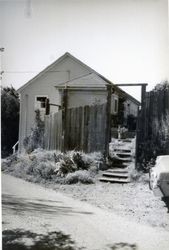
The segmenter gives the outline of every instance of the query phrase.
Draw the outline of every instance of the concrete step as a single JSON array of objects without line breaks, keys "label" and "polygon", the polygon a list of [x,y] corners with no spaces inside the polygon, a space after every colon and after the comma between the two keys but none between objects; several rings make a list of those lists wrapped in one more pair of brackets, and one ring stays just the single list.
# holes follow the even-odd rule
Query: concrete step
[{"label": "concrete step", "polygon": [[124,157],[131,158],[131,154],[122,152],[116,152],[116,155],[121,158],[126,158]]},{"label": "concrete step", "polygon": [[128,173],[121,173],[109,172],[105,172],[104,171],[103,176],[110,177],[111,178],[112,177],[116,177],[114,178],[118,177],[123,179],[128,178]]},{"label": "concrete step", "polygon": [[113,165],[112,163],[112,168],[117,168],[124,169],[128,167],[128,164],[124,164],[122,163],[118,164],[114,163]]},{"label": "concrete step", "polygon": [[114,151],[120,153],[129,153],[130,155],[131,151],[132,150],[127,149],[115,148],[114,148]]},{"label": "concrete step", "polygon": [[115,178],[103,177],[102,176],[99,180],[103,182],[118,183],[123,183],[121,184],[125,183],[129,183],[131,181],[129,179]]},{"label": "concrete step", "polygon": [[119,173],[128,174],[128,170],[124,170],[119,168],[115,169],[108,169],[107,172],[114,173]]},{"label": "concrete step", "polygon": [[120,161],[127,163],[132,161],[131,156],[130,158],[126,157],[127,158],[120,157],[118,156]]},{"label": "concrete step", "polygon": [[122,139],[119,141],[130,143],[132,143],[133,139],[125,138],[127,139]]},{"label": "concrete step", "polygon": [[124,163],[131,162],[132,161],[132,157],[131,156],[129,157],[119,157],[117,153],[115,158],[115,156],[111,157],[111,153],[110,155],[110,159],[112,159],[119,163]]}]

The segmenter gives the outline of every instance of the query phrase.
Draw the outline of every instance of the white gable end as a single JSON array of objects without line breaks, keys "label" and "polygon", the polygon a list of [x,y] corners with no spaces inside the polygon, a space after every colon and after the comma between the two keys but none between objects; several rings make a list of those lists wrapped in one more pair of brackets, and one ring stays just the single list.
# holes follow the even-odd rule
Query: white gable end
[{"label": "white gable end", "polygon": [[80,76],[83,76],[92,72],[92,69],[91,69],[86,65],[81,62],[77,59],[72,56],[68,53],[65,54],[65,55],[60,58],[41,72],[36,76],[20,88],[18,91],[20,93],[26,89],[30,87],[34,87],[31,85],[33,85],[44,82],[47,84],[54,84],[55,82],[55,85],[62,83],[66,81],[74,79]]},{"label": "white gable end", "polygon": [[89,74],[75,78],[75,79],[61,83],[62,84],[58,84],[55,86],[59,88],[62,87],[66,86],[79,87],[106,87],[106,85],[107,83],[100,77],[94,73],[89,73]]}]

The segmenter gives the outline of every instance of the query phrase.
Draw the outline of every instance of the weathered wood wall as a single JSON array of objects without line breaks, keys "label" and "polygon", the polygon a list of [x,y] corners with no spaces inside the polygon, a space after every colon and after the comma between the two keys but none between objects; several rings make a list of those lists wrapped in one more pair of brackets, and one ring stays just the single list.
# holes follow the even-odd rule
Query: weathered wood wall
[{"label": "weathered wood wall", "polygon": [[66,140],[67,140],[66,146],[66,150],[82,150],[85,152],[104,151],[105,149],[105,144],[106,136],[105,138],[106,132],[106,106],[104,103],[103,105],[89,106],[68,109],[67,112]]},{"label": "weathered wood wall", "polygon": [[61,150],[62,148],[62,111],[60,111],[58,112],[53,114],[47,115],[45,117],[45,124],[44,141],[44,148],[48,150],[55,150],[53,149]]},{"label": "weathered wood wall", "polygon": [[107,143],[107,104],[91,106],[87,106],[68,109],[66,111],[66,115],[62,110],[52,115],[46,116],[45,121],[45,149],[51,150],[56,149],[64,151],[69,150],[80,150],[86,152],[91,152],[98,151],[105,152]]},{"label": "weathered wood wall", "polygon": [[146,93],[144,112],[141,111],[139,116],[138,123],[138,131],[137,136],[138,146],[138,150],[137,154],[138,162],[145,160],[151,160],[149,159],[155,157],[159,154],[169,154],[169,88],[164,86],[162,87]]},{"label": "weathered wood wall", "polygon": [[160,134],[158,133],[164,132],[163,129],[163,122],[165,122],[164,120],[166,119],[169,112],[169,88],[163,88],[165,89],[160,89],[157,91],[152,91],[147,93],[146,98],[146,110],[145,129],[145,138],[156,137]]}]

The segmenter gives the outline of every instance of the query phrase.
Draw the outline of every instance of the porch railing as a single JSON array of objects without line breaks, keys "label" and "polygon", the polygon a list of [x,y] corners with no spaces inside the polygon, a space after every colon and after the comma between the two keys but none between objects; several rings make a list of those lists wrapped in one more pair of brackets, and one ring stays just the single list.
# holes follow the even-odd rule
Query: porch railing
[{"label": "porch railing", "polygon": [[17,141],[12,148],[13,150],[13,154],[15,154],[17,150],[18,149],[16,149],[19,143],[19,141]]}]

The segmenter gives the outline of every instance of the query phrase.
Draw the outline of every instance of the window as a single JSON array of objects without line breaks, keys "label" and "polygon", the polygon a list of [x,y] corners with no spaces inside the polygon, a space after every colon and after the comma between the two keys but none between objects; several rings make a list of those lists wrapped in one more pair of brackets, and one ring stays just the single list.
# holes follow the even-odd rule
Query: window
[{"label": "window", "polygon": [[118,99],[115,99],[114,102],[114,113],[117,113],[118,111]]},{"label": "window", "polygon": [[35,99],[35,109],[44,110],[45,110],[46,106],[46,102],[47,96],[36,96]]},{"label": "window", "polygon": [[45,107],[46,103],[46,99],[48,98],[44,97],[37,97],[37,101],[39,104],[40,108],[45,108],[46,106]]},{"label": "window", "polygon": [[118,102],[119,104],[118,96],[116,94],[112,94],[111,103],[111,114],[117,115],[118,111],[118,104],[119,106]]}]

